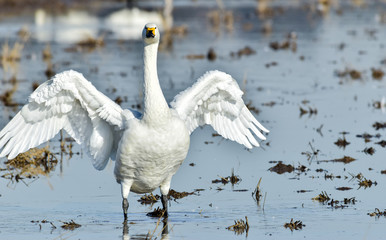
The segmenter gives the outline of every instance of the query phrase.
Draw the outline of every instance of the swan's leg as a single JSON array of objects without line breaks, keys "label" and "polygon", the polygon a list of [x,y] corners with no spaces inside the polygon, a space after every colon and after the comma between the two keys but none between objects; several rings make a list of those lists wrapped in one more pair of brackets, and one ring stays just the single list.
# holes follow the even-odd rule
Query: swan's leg
[{"label": "swan's leg", "polygon": [[124,222],[128,221],[127,220],[127,215],[129,204],[127,199],[129,194],[132,183],[132,181],[130,180],[122,180],[121,183],[122,202],[122,206],[124,217]]},{"label": "swan's leg", "polygon": [[170,186],[171,178],[169,178],[160,186],[161,194],[161,200],[164,212],[164,217],[168,217],[168,195],[170,188]]}]

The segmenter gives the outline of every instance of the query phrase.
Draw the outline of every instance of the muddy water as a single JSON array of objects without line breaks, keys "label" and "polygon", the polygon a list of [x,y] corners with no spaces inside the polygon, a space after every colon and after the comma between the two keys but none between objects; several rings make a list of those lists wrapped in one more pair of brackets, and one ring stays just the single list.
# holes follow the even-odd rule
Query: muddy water
[{"label": "muddy water", "polygon": [[[374,80],[371,68],[385,70],[385,42],[384,3],[362,4],[357,1],[334,4],[323,13],[322,6],[299,1],[283,2],[277,1],[266,18],[255,15],[255,2],[244,1],[239,6],[225,1],[226,10],[233,11],[233,30],[228,30],[223,22],[215,28],[207,16],[217,6],[198,2],[182,2],[174,10],[174,26],[187,25],[187,34],[174,37],[172,47],[159,52],[158,72],[166,98],[171,101],[178,92],[188,87],[207,70],[218,69],[230,73],[245,91],[244,100],[260,111],[256,116],[271,132],[262,147],[249,151],[234,143],[212,135],[211,127],[196,130],[192,135],[191,148],[186,160],[172,182],[172,189],[189,192],[202,189],[194,195],[171,201],[168,234],[161,234],[162,222],[157,226],[157,219],[145,215],[160,203],[151,206],[141,205],[137,200],[142,196],[135,194],[130,195],[128,234],[123,230],[120,189],[113,176],[113,162],[100,172],[94,170],[87,156],[74,144],[72,156],[56,154],[59,163],[49,176],[15,181],[0,178],[0,239],[142,239],[155,230],[154,239],[196,239],[200,238],[231,239],[235,238],[292,239],[306,238],[311,239],[337,238],[342,239],[381,239],[384,235],[385,217],[371,217],[367,214],[384,208],[386,175],[380,172],[386,169],[384,148],[376,143],[386,139],[385,131],[371,126],[376,122],[384,123],[384,111],[373,106],[385,96],[385,80]],[[51,47],[53,71],[58,72],[69,69],[80,71],[100,90],[112,99],[122,98],[122,108],[142,103],[142,45],[138,33],[149,19],[154,22],[161,21],[158,13],[121,10],[118,5],[111,9],[105,6],[99,11],[75,10],[65,14],[53,15],[42,10],[4,19],[0,22],[1,44],[23,43],[20,61],[0,70],[2,74],[1,94],[14,86],[9,80],[15,71],[17,82],[17,89],[12,96],[13,103],[23,103],[31,92],[33,83],[43,83],[46,78],[47,63],[43,61],[42,52],[47,45]],[[104,46],[89,50],[75,44],[86,36],[104,36]],[[225,228],[246,217],[250,226],[248,233],[237,234]],[[6,107],[1,104],[0,126],[4,126],[15,113],[15,107]],[[279,162],[303,169],[280,174],[268,170]],[[213,180],[232,175],[232,168],[241,181],[237,185],[212,183]],[[213,61],[187,58],[193,55],[206,55],[211,47],[218,57]],[[262,200],[258,204],[251,196],[261,177]],[[292,231],[283,226],[292,220],[304,223],[303,229]],[[360,187],[359,180],[354,177],[360,173],[374,184],[370,187]],[[82,226],[72,231],[61,229],[63,224],[72,220]],[[24,43],[16,33],[24,27],[31,36]],[[322,204],[313,199],[325,191],[331,199]],[[60,152],[59,136],[50,143],[51,152]],[[269,44],[277,41],[279,46],[288,41],[289,49],[272,49]],[[117,27],[119,20],[133,17],[137,22]],[[344,137],[350,144],[342,149],[333,143]],[[255,54],[238,56],[238,51],[248,46]],[[347,164],[330,160],[339,159],[348,156],[357,159]],[[375,136],[368,142],[357,136],[365,133]],[[355,204],[343,202],[344,198],[355,198]],[[373,156],[364,152],[367,147],[375,150]],[[267,24],[271,26],[269,33],[260,30]],[[338,191],[340,187],[352,188],[346,191]],[[340,201],[331,205],[332,199]],[[359,79],[352,78],[359,74]]]}]

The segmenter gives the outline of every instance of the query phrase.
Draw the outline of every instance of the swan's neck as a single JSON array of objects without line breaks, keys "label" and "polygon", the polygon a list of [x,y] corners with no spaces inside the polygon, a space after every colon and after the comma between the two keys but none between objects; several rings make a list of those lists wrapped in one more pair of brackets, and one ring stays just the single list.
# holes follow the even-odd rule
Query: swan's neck
[{"label": "swan's neck", "polygon": [[170,116],[170,111],[167,103],[165,99],[161,88],[159,82],[157,71],[157,58],[158,44],[151,44],[149,45],[145,45],[144,50],[144,111],[143,120],[150,124],[158,124],[168,120]]}]

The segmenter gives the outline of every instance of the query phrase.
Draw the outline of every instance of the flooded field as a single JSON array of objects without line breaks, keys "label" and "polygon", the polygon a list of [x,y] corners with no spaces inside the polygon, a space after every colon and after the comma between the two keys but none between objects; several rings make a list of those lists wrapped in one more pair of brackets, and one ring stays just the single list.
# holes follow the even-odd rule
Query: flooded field
[{"label": "flooded field", "polygon": [[173,179],[171,188],[180,193],[171,198],[168,221],[145,215],[161,205],[160,199],[152,205],[139,201],[143,195],[131,193],[128,224],[123,226],[120,187],[113,177],[113,161],[102,171],[96,171],[84,151],[64,133],[36,151],[42,158],[24,168],[19,162],[0,159],[0,239],[326,239],[385,239],[386,155],[386,117],[385,113],[386,95],[386,1],[339,1],[223,1],[175,1],[172,18],[163,16],[162,4],[144,1],[134,8],[125,8],[126,3],[100,3],[96,1],[88,7],[74,6],[67,0],[60,9],[42,8],[4,14],[0,19],[0,38],[2,62],[0,96],[0,128],[4,127],[26,101],[33,89],[55,73],[70,69],[78,70],[102,92],[125,108],[142,109],[142,42],[139,36],[145,23],[154,22],[162,28],[162,41],[158,59],[158,74],[166,99],[170,102],[176,94],[190,86],[206,71],[216,69],[229,73],[236,79],[244,93],[244,100],[260,122],[271,131],[262,146],[249,151],[240,145],[217,136],[210,126],[198,129],[192,134],[191,145],[187,158]]}]

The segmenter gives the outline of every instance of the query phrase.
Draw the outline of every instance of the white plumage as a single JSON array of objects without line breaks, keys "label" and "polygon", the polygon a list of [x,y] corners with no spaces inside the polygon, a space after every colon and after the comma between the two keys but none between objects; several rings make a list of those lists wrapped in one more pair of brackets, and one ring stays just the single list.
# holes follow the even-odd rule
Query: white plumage
[{"label": "white plumage", "polygon": [[223,137],[237,142],[248,148],[259,145],[254,136],[265,140],[265,136],[260,131],[269,132],[252,115],[242,100],[243,93],[234,79],[228,74],[218,71],[207,72],[191,87],[176,96],[169,107],[163,95],[158,79],[156,62],[159,40],[159,32],[155,24],[147,24],[143,30],[144,50],[144,114],[131,110],[124,110],[118,105],[99,91],[78,72],[70,70],[58,74],[43,84],[30,95],[29,101],[5,127],[0,133],[0,157],[8,156],[10,159],[27,150],[51,139],[63,129],[79,143],[83,145],[91,156],[93,166],[99,170],[103,170],[110,159],[116,159],[114,172],[117,182],[121,184],[124,216],[126,221],[128,205],[127,199],[129,192],[144,193],[150,192],[159,187],[161,191],[163,208],[167,211],[167,196],[172,178],[187,155],[190,142],[190,134],[199,126],[209,124]]}]

